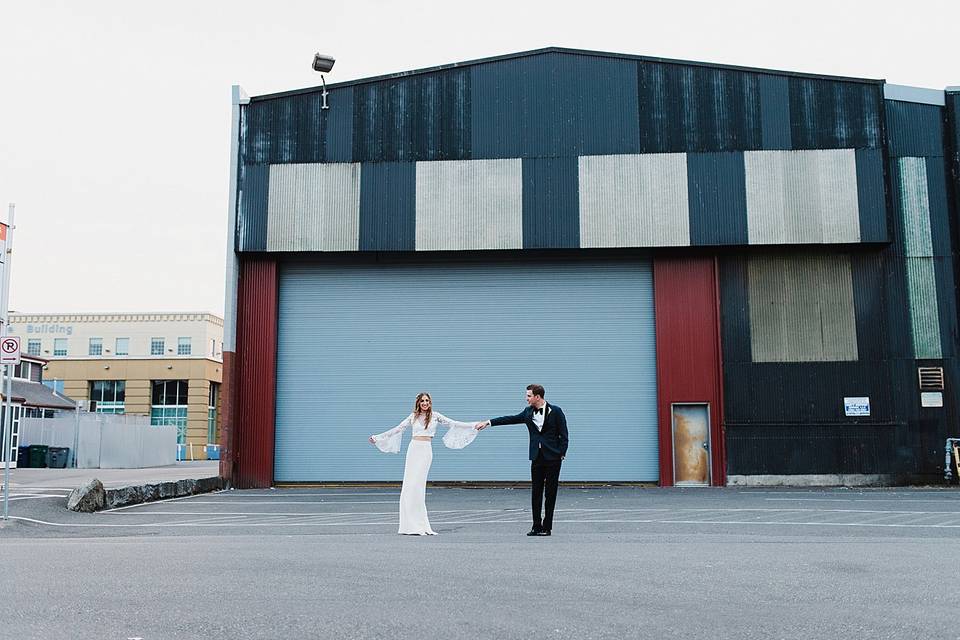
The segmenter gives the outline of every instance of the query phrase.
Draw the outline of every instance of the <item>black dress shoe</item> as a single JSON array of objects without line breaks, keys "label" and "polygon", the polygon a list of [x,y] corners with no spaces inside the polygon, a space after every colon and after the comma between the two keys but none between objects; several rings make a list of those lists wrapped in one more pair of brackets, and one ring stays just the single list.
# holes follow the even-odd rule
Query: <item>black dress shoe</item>
[{"label": "black dress shoe", "polygon": [[540,536],[551,536],[551,531],[549,530],[540,530],[540,531],[535,534],[535,535]]},{"label": "black dress shoe", "polygon": [[530,536],[537,536],[542,535],[542,531],[540,528],[534,527],[525,535]]}]

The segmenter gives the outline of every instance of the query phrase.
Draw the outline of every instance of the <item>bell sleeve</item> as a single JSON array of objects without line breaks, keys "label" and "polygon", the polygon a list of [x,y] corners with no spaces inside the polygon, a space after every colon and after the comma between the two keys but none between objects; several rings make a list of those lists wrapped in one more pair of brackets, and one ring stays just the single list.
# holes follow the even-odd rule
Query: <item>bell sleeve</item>
[{"label": "bell sleeve", "polygon": [[387,431],[380,434],[373,435],[375,446],[381,451],[387,453],[399,453],[401,445],[403,431],[409,427],[412,421],[410,415],[397,426]]},{"label": "bell sleeve", "polygon": [[448,418],[441,414],[437,414],[437,423],[447,427],[448,431],[443,437],[443,442],[445,446],[451,449],[462,449],[471,443],[477,436],[478,432],[475,427],[474,423],[459,422]]}]

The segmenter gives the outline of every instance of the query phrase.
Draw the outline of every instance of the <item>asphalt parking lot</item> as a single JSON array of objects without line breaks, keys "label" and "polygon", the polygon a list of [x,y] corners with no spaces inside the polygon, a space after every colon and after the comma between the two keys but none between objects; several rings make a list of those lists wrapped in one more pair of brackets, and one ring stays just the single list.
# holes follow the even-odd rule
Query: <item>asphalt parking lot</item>
[{"label": "asphalt parking lot", "polygon": [[427,501],[437,538],[396,536],[398,488],[333,488],[222,492],[92,514],[66,513],[56,497],[25,499],[12,504],[14,521],[0,530],[0,558],[12,583],[7,595],[16,613],[8,637],[135,638],[392,638],[434,636],[449,638],[669,638],[708,635],[726,638],[958,638],[955,557],[960,544],[960,492],[948,489],[849,490],[592,488],[562,487],[552,538],[530,538],[527,489],[429,489]]}]

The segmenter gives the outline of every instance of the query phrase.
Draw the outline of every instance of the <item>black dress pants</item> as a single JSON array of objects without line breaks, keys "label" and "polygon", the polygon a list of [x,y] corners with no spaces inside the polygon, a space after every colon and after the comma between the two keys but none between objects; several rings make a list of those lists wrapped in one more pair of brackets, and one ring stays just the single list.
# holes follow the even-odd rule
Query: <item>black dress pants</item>
[{"label": "black dress pants", "polygon": [[[545,460],[541,450],[531,465],[533,528],[548,531],[552,530],[553,515],[557,494],[562,460]],[[545,507],[545,511],[541,519],[541,507]],[[545,505],[543,503],[545,494]]]}]

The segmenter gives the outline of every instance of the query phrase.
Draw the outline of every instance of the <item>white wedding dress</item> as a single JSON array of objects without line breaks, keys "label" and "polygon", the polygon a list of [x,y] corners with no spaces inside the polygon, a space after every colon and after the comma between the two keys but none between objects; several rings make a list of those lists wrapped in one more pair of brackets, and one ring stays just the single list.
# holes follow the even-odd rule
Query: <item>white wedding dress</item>
[{"label": "white wedding dress", "polygon": [[[399,509],[399,534],[416,535],[437,535],[430,526],[425,503],[425,492],[427,476],[432,462],[432,441],[410,439],[406,457]],[[375,445],[382,451],[388,453],[399,453],[403,434],[407,428],[411,428],[412,435],[435,436],[438,424],[449,428],[442,441],[448,448],[461,449],[471,443],[476,437],[478,432],[472,423],[454,421],[439,413],[432,412],[429,424],[424,425],[423,417],[412,414],[397,426],[383,433],[373,436]]]}]

